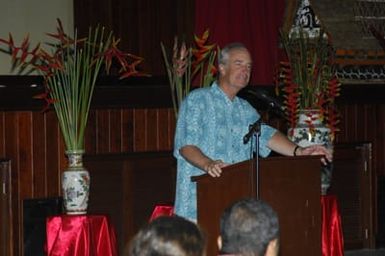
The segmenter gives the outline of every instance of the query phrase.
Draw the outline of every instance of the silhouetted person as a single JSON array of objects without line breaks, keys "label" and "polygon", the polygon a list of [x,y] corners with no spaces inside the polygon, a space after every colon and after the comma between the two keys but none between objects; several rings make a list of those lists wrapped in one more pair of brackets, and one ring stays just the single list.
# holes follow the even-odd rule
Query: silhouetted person
[{"label": "silhouetted person", "polygon": [[138,232],[131,242],[129,252],[129,256],[205,256],[205,239],[199,227],[194,223],[181,217],[175,216],[170,217],[168,216],[163,216],[157,218],[148,224]]},{"label": "silhouetted person", "polygon": [[223,212],[220,222],[220,236],[218,239],[219,248],[223,255],[257,256],[277,256],[279,249],[279,224],[276,212],[266,203],[260,200],[252,199],[244,199],[234,203]]}]

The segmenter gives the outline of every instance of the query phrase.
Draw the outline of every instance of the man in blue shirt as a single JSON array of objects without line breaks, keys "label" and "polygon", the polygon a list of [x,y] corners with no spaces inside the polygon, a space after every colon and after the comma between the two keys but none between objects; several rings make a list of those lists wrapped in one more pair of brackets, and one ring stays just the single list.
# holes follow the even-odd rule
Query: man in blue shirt
[{"label": "man in blue shirt", "polygon": [[[252,61],[249,51],[241,43],[233,43],[223,48],[218,57],[219,69],[219,79],[210,87],[197,89],[191,92],[184,100],[179,111],[175,137],[174,154],[177,160],[177,178],[175,208],[175,214],[193,220],[197,220],[196,187],[195,183],[191,181],[191,177],[207,173],[213,177],[219,177],[224,166],[249,159],[252,140],[244,145],[243,138],[248,131],[249,125],[257,121],[260,117],[256,110],[245,100],[237,97],[237,93],[249,83],[251,73]],[[331,161],[331,154],[322,146],[312,146],[305,148],[298,147],[279,131],[267,125],[262,125],[259,143],[259,154],[265,158],[272,150],[280,154],[289,156],[298,155],[323,154]]]}]

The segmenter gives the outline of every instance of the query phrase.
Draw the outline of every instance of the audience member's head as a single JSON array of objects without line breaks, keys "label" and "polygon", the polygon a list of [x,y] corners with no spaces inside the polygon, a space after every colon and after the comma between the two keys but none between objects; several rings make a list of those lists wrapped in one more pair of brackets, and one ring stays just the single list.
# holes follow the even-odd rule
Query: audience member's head
[{"label": "audience member's head", "polygon": [[178,216],[171,217],[163,216],[152,221],[138,232],[131,242],[129,252],[129,256],[201,256],[205,255],[205,239],[200,229],[196,224]]},{"label": "audience member's head", "polygon": [[277,214],[275,212],[268,204],[260,200],[252,199],[244,199],[239,201],[238,201],[229,207],[223,212],[220,223],[220,237],[218,242],[223,254],[228,254],[258,256],[263,256],[278,255],[279,245],[279,226]]}]

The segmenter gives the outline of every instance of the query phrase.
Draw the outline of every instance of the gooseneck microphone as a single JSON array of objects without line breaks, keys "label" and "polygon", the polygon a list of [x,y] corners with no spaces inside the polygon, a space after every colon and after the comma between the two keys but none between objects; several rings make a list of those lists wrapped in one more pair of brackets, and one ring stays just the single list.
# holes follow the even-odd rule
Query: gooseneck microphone
[{"label": "gooseneck microphone", "polygon": [[250,125],[248,133],[243,137],[243,143],[246,144],[247,144],[253,135],[258,134],[259,134],[260,130],[261,122],[261,118],[254,123],[255,124]]},{"label": "gooseneck microphone", "polygon": [[258,90],[248,90],[249,93],[253,95],[258,99],[267,104],[270,108],[278,110],[282,112],[285,112],[285,107],[280,101],[275,98],[270,96],[266,91],[261,89],[256,89]]}]

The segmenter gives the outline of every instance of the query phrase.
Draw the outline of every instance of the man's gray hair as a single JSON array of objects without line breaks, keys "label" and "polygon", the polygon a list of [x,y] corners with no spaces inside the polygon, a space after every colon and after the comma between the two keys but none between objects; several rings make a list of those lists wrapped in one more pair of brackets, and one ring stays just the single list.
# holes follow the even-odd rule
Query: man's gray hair
[{"label": "man's gray hair", "polygon": [[227,45],[223,48],[221,50],[218,57],[218,65],[221,64],[225,65],[227,62],[229,58],[229,52],[234,49],[247,49],[244,44],[238,42],[234,42]]}]

